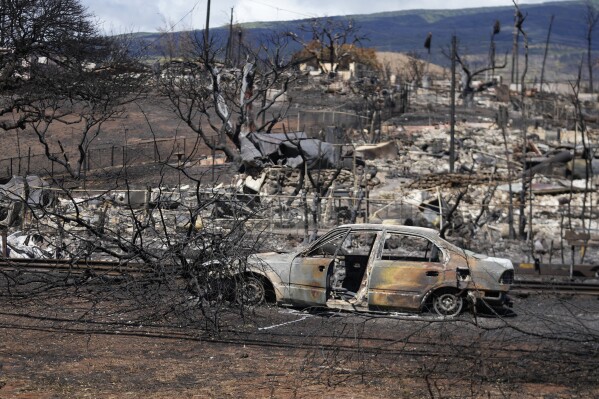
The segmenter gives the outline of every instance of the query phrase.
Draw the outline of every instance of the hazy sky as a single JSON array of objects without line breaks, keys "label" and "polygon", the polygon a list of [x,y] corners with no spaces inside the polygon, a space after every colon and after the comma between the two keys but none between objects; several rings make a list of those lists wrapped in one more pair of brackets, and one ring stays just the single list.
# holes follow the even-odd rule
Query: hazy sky
[{"label": "hazy sky", "polygon": [[[286,20],[338,15],[357,14],[365,14],[378,12],[417,9],[437,9],[500,6],[511,6],[513,0],[372,0],[368,1],[362,0],[211,0],[210,26],[220,26],[229,23],[231,8],[234,8],[234,22],[241,22]],[[169,25],[176,24],[176,30],[190,29],[203,29],[205,25],[207,0],[80,0],[96,17],[105,31],[111,33],[121,33],[143,31],[153,32],[164,26],[168,21]],[[553,0],[520,0],[519,4],[543,3]]]}]

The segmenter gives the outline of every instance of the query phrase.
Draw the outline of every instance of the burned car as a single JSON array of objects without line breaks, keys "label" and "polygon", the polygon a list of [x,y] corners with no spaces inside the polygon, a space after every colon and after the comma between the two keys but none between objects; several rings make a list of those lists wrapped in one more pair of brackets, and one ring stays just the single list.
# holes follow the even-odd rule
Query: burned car
[{"label": "burned car", "polygon": [[509,303],[507,293],[513,280],[514,270],[512,263],[506,259],[489,257],[461,249],[442,239],[436,230],[421,227],[363,224],[340,226],[331,230],[304,250],[296,253],[263,253],[250,256],[243,285],[237,293],[245,303],[256,304],[269,299],[283,306],[324,307],[357,311],[423,311],[430,310],[442,316],[456,316],[470,304],[481,303],[494,307],[500,307]]}]

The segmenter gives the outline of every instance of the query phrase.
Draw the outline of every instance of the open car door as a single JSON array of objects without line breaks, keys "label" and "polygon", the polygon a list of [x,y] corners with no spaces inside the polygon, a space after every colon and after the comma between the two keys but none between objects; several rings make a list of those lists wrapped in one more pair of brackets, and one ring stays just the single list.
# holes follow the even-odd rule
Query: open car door
[{"label": "open car door", "polygon": [[292,261],[289,276],[289,296],[293,304],[316,306],[323,306],[326,304],[330,287],[329,279],[332,271],[331,267],[338,253],[341,249],[341,245],[345,239],[350,230],[349,228],[340,228],[333,230],[314,243],[308,250],[297,255]]}]

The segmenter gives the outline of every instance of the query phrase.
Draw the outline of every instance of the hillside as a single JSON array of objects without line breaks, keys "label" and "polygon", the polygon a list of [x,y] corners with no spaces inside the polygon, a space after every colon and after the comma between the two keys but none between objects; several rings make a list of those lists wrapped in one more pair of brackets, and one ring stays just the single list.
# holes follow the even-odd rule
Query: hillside
[{"label": "hillside", "polygon": [[[507,6],[452,10],[415,10],[346,16],[353,18],[361,27],[361,31],[367,35],[368,39],[363,45],[387,52],[418,52],[424,55],[423,43],[428,31],[433,34],[431,61],[436,64],[447,65],[448,61],[442,50],[448,47],[453,34],[457,35],[462,54],[467,55],[474,59],[484,57],[488,52],[490,35],[495,19],[500,21],[502,30],[496,37],[497,55],[511,52],[513,38],[512,31],[514,8]],[[585,38],[586,9],[584,1],[569,1],[567,2],[552,2],[530,5],[526,4],[519,6],[526,17],[524,27],[529,37],[532,65],[539,64],[543,53],[551,14],[555,16],[551,36],[549,57],[547,62],[549,72],[548,79],[564,79],[575,72],[587,45]],[[246,41],[258,41],[274,31],[292,31],[300,34],[299,27],[307,20],[277,21],[241,24],[246,33]],[[142,43],[142,48],[148,48],[153,57],[163,54],[160,48],[160,33],[139,33],[138,38]],[[228,27],[211,28],[211,33],[217,42],[223,44],[227,42]],[[595,51],[599,50],[599,38],[594,40],[593,47]],[[537,72],[533,69],[530,76],[532,80]],[[291,45],[289,51],[298,50]]]}]

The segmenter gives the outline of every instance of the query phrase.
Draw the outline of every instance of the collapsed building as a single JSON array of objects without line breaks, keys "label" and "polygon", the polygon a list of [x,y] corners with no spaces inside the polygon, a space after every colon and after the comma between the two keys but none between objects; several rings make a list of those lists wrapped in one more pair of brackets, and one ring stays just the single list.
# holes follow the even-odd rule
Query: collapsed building
[{"label": "collapsed building", "polygon": [[[502,124],[494,114],[498,103],[486,97],[477,99],[477,105],[486,111],[458,122],[455,133],[456,147],[455,173],[449,173],[449,153],[450,127],[442,117],[435,114],[430,104],[447,102],[446,98],[421,90],[412,96],[413,107],[422,111],[393,118],[382,124],[377,135],[382,140],[375,144],[367,143],[365,133],[348,130],[318,137],[301,131],[284,133],[251,133],[241,138],[242,169],[228,184],[198,189],[185,184],[95,193],[71,193],[67,196],[49,189],[47,182],[16,177],[0,189],[0,224],[11,229],[24,225],[25,209],[48,208],[81,218],[93,226],[112,230],[120,237],[133,237],[138,227],[132,218],[164,221],[168,234],[184,233],[190,230],[216,230],[241,217],[259,229],[294,228],[294,234],[305,235],[307,230],[325,230],[335,225],[350,222],[393,223],[438,228],[447,237],[466,247],[474,247],[481,252],[513,251],[513,259],[544,255],[546,260],[564,257],[571,243],[566,237],[576,233],[576,245],[594,246],[597,220],[596,176],[599,166],[595,147],[581,141],[581,131],[533,124],[529,126]],[[76,245],[64,237],[58,247]],[[524,241],[508,240],[523,233]],[[64,229],[85,228],[63,224]],[[592,130],[585,133],[588,138],[594,134]]]}]

